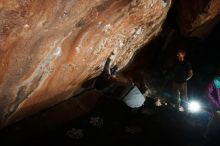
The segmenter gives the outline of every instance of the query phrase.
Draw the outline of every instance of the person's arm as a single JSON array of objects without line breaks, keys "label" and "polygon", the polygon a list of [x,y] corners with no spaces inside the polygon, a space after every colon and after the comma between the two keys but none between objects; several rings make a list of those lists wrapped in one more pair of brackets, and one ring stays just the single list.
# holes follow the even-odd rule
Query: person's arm
[{"label": "person's arm", "polygon": [[111,61],[112,61],[109,57],[106,62],[104,67],[104,71],[109,75],[111,74],[110,69]]},{"label": "person's arm", "polygon": [[187,81],[191,79],[193,75],[193,72],[191,64],[187,61],[186,60],[186,65],[187,75],[186,79]]},{"label": "person's arm", "polygon": [[104,70],[106,71],[108,75],[111,75],[111,67],[116,56],[115,53],[116,52],[114,49],[113,51],[107,59],[106,63],[105,64]]},{"label": "person's arm", "polygon": [[186,80],[188,81],[188,80],[192,78],[193,74],[193,72],[191,68],[188,72],[188,76]]}]

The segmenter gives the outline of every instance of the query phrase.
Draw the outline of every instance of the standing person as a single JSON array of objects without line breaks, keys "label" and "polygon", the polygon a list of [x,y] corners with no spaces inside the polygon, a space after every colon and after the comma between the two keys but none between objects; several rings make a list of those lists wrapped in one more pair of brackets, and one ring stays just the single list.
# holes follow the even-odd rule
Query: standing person
[{"label": "standing person", "polygon": [[173,95],[175,99],[175,107],[178,108],[179,111],[184,111],[185,105],[187,104],[184,104],[188,101],[187,92],[187,82],[193,75],[192,67],[191,66],[189,62],[185,60],[186,54],[187,53],[183,50],[182,49],[178,50],[176,54],[177,60],[176,64],[174,65],[173,74],[173,82],[172,87],[173,91]]},{"label": "standing person", "polygon": [[210,101],[212,109],[212,113],[211,114],[212,116],[208,124],[207,130],[205,134],[205,137],[209,139],[210,144],[216,143],[216,141],[219,145],[220,141],[219,139],[220,125],[220,67],[218,67],[216,73],[216,74],[212,80],[210,82],[208,86],[208,100]]},{"label": "standing person", "polygon": [[217,70],[215,77],[212,79],[208,86],[208,98],[212,106],[214,111],[215,111],[219,110],[220,112],[220,66]]}]

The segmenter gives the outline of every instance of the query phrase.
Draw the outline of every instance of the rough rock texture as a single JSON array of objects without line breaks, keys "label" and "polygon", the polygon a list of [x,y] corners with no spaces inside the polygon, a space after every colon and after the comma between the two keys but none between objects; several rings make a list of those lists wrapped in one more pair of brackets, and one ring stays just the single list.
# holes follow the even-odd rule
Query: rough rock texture
[{"label": "rough rock texture", "polygon": [[105,61],[113,49],[117,50],[117,56],[114,61],[121,69],[129,62],[135,51],[148,42],[159,32],[169,9],[171,5],[171,0],[38,0],[34,1],[28,0],[0,0],[0,96],[0,127],[3,127],[12,122],[16,121],[50,106],[54,105],[70,97],[79,90],[82,82],[99,74],[102,70]]},{"label": "rough rock texture", "polygon": [[220,0],[178,0],[177,3],[177,20],[181,33],[186,36],[196,37],[203,38],[207,37],[207,36],[211,31],[215,25],[219,22],[220,18]]}]

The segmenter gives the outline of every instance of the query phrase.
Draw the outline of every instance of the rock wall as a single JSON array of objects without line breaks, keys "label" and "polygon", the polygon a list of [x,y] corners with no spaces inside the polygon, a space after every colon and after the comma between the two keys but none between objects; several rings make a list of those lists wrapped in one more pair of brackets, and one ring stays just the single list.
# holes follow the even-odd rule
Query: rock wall
[{"label": "rock wall", "polygon": [[220,1],[218,0],[178,0],[177,3],[177,22],[179,26],[180,30],[183,35],[193,37],[197,37],[202,39],[206,38],[219,21],[220,19]]},{"label": "rock wall", "polygon": [[97,76],[102,71],[104,63],[113,50],[116,50],[116,57],[114,61],[120,68],[124,68],[136,51],[138,49],[152,39],[160,30],[173,0],[38,0],[34,1],[30,0],[0,0],[0,98],[0,127],[4,127],[10,123],[17,121],[27,116],[54,105],[70,97],[79,90],[82,82],[90,78]]}]

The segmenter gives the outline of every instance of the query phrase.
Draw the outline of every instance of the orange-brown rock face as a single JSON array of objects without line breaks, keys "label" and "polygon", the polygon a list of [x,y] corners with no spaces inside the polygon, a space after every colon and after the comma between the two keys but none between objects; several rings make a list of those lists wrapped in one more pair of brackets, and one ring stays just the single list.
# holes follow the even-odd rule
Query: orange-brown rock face
[{"label": "orange-brown rock face", "polygon": [[158,33],[171,5],[171,0],[38,0],[34,1],[28,0],[0,0],[0,98],[0,120],[1,127],[55,104],[68,98],[76,92],[80,87],[81,83],[87,79],[98,75],[102,70],[105,61],[113,49],[117,50],[117,56],[114,61],[121,69],[127,64],[134,53],[141,46],[146,43]]},{"label": "orange-brown rock face", "polygon": [[204,38],[209,34],[215,25],[219,22],[220,18],[220,0],[180,0],[178,1],[177,2],[177,10],[178,16],[177,20],[181,31],[183,35],[195,37]]}]

